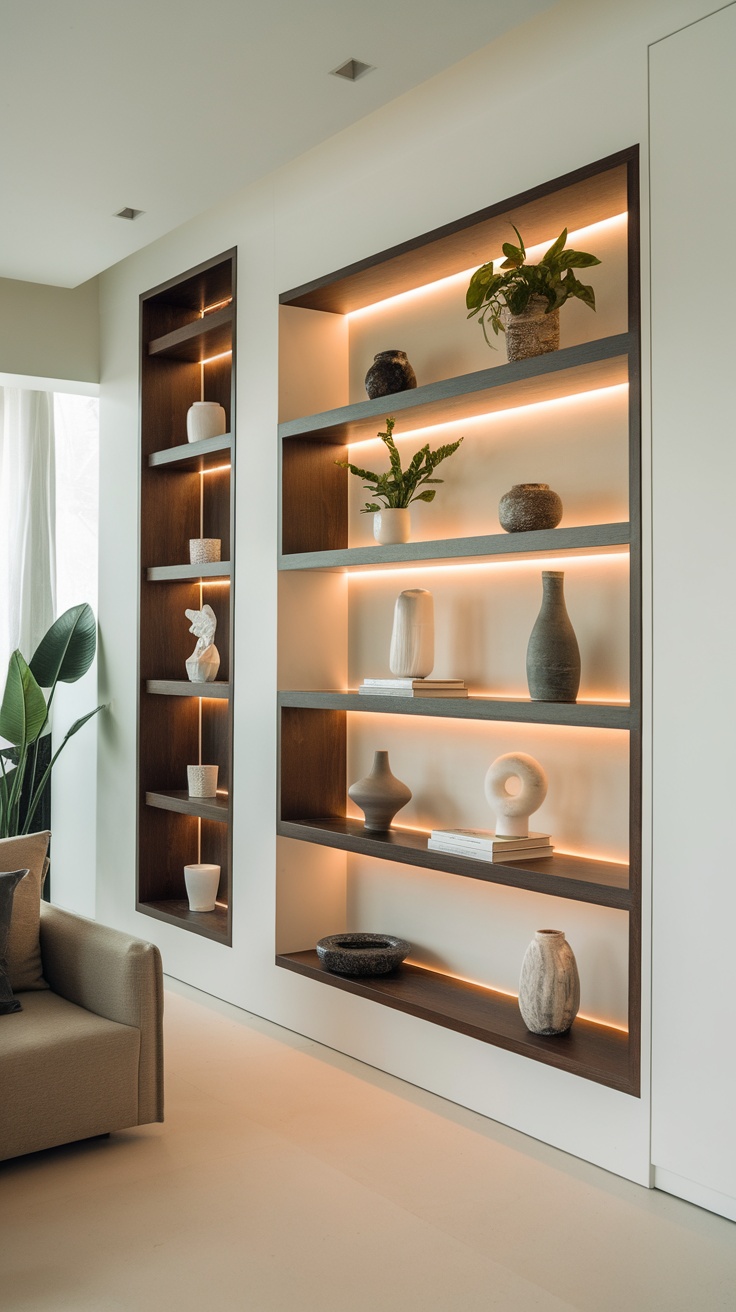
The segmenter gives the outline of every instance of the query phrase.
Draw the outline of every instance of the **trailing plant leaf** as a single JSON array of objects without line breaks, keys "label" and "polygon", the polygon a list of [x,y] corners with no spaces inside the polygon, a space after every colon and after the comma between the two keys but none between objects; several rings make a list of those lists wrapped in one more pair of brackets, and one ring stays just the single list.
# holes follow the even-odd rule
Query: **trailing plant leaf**
[{"label": "trailing plant leaf", "polygon": [[364,490],[381,501],[371,500],[362,507],[361,513],[374,513],[383,509],[393,509],[407,508],[413,500],[432,501],[436,494],[435,490],[420,492],[419,488],[428,483],[440,484],[443,480],[430,477],[438,464],[457,450],[463,438],[454,443],[443,446],[432,452],[428,443],[421,447],[413,456],[406,470],[402,469],[400,455],[393,439],[394,418],[389,416],[386,420],[386,431],[378,434],[389,452],[390,470],[380,475],[366,471],[344,460],[334,462],[364,480]]}]

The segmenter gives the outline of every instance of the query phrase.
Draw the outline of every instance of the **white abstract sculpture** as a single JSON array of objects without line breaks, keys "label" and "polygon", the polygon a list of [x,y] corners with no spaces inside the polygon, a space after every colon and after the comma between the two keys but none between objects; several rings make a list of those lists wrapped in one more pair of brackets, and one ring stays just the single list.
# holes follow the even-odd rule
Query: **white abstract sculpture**
[{"label": "white abstract sculpture", "polygon": [[190,681],[197,683],[214,681],[220,666],[220,657],[214,642],[217,620],[211,607],[205,604],[200,611],[187,609],[185,613],[191,624],[190,630],[198,639],[191,657],[186,662],[187,673]]},{"label": "white abstract sculpture", "polygon": [[424,678],[430,674],[434,665],[434,614],[432,593],[423,589],[412,589],[399,593],[395,605],[389,664],[392,674],[400,678]]},{"label": "white abstract sculpture", "polygon": [[[495,833],[499,837],[529,837],[528,823],[530,815],[542,805],[547,793],[547,777],[541,765],[532,757],[524,753],[510,753],[498,757],[488,769],[485,780],[485,796],[496,815]],[[521,786],[517,793],[508,792],[506,786],[510,778],[518,778]]]}]

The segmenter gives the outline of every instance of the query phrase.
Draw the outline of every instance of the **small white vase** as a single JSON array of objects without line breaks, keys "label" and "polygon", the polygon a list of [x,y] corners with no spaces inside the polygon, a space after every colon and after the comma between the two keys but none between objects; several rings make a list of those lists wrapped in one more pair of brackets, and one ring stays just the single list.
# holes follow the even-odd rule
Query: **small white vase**
[{"label": "small white vase", "polygon": [[219,562],[221,558],[221,539],[207,538],[196,538],[189,541],[190,564],[198,564]]},{"label": "small white vase", "polygon": [[382,545],[399,544],[409,541],[410,533],[410,508],[388,508],[374,513],[373,522],[373,528],[375,540]]},{"label": "small white vase", "polygon": [[194,442],[225,434],[227,421],[225,409],[218,403],[210,401],[200,401],[195,403],[188,409],[186,422],[188,442]]},{"label": "small white vase", "polygon": [[522,963],[519,991],[519,1006],[523,1020],[531,1033],[548,1036],[565,1033],[571,1026],[578,1012],[580,999],[580,982],[575,957],[563,931],[544,929],[536,932],[534,940],[529,944]]},{"label": "small white vase", "polygon": [[410,589],[402,592],[396,599],[389,661],[391,673],[397,677],[423,678],[430,674],[434,665],[434,613],[432,592],[424,589]]},{"label": "small white vase", "polygon": [[194,864],[183,867],[190,911],[205,912],[214,911],[220,876],[220,866],[213,864]]},{"label": "small white vase", "polygon": [[215,797],[217,792],[218,765],[187,765],[188,792],[190,797],[209,798]]}]

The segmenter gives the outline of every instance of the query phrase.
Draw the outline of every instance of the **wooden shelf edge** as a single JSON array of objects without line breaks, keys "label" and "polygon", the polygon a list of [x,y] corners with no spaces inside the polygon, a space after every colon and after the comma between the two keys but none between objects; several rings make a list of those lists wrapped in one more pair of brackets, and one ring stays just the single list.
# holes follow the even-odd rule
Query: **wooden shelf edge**
[{"label": "wooden shelf edge", "polygon": [[387,546],[372,545],[341,549],[280,555],[279,570],[344,569],[369,568],[447,560],[455,562],[497,557],[507,560],[532,559],[540,555],[601,554],[630,545],[631,529],[628,520],[606,524],[579,526],[510,534],[502,533],[451,539],[442,539]]},{"label": "wooden shelf edge", "polygon": [[148,342],[147,356],[151,357],[171,355],[176,356],[179,350],[197,342],[205,343],[208,337],[215,337],[233,323],[233,306],[230,304],[202,318],[198,318],[181,327]]},{"label": "wooden shelf edge", "polygon": [[154,790],[145,792],[146,805],[161,809],[227,824],[230,818],[230,807],[229,798],[202,798],[190,797],[186,790]]},{"label": "wooden shelf edge", "polygon": [[228,433],[221,436],[161,449],[148,455],[148,465],[152,468],[173,468],[195,466],[211,457],[232,453],[232,434]]},{"label": "wooden shelf edge", "polygon": [[570,858],[561,853],[535,862],[493,863],[428,849],[426,832],[394,829],[385,836],[370,834],[363,829],[362,822],[348,817],[326,817],[307,820],[280,820],[277,825],[277,835],[374,858],[518,889],[523,891],[627,911],[631,909],[632,900],[628,880],[628,867],[584,858]]},{"label": "wooden shelf edge", "polygon": [[218,907],[212,912],[189,912],[185,899],[171,899],[158,901],[136,902],[136,911],[184,930],[217,942],[230,948],[232,942],[229,908]]},{"label": "wooden shelf edge", "polygon": [[526,700],[512,701],[472,695],[466,698],[447,698],[384,696],[349,691],[321,690],[282,690],[277,694],[280,708],[350,711],[356,713],[409,715],[474,720],[481,720],[588,728],[606,728],[630,731],[638,725],[638,713],[628,705],[598,703],[551,703]]},{"label": "wooden shelf edge", "polygon": [[217,562],[208,562],[197,565],[186,564],[186,563],[168,566],[154,566],[146,568],[146,578],[148,582],[187,581],[196,582],[200,580],[230,579],[232,570],[232,563],[227,560]]},{"label": "wooden shelf edge", "polygon": [[326,438],[331,430],[342,430],[352,424],[382,420],[387,413],[407,415],[414,411],[482,393],[491,393],[499,388],[545,379],[584,367],[625,358],[631,348],[633,339],[629,331],[564,348],[528,359],[493,366],[486,369],[444,379],[409,390],[290,420],[279,424],[279,434],[282,441],[319,436]]},{"label": "wooden shelf edge", "polygon": [[596,1022],[577,1018],[568,1034],[548,1038],[531,1034],[526,1029],[519,1013],[517,1000],[505,994],[423,968],[406,964],[387,976],[360,978],[336,975],[325,970],[315,951],[276,955],[275,964],[320,983],[326,984],[515,1053],[634,1096],[639,1092],[632,1079],[628,1035],[624,1032]]},{"label": "wooden shelf edge", "polygon": [[151,679],[145,681],[145,691],[153,695],[184,696],[202,698],[229,698],[231,694],[231,685],[227,682],[214,681],[209,683],[193,683],[187,680],[157,680]]}]

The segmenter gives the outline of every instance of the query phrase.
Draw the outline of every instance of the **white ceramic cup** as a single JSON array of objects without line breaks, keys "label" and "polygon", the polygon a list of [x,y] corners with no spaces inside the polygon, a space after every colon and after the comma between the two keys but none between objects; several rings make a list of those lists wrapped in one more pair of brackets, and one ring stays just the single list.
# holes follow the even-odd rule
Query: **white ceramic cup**
[{"label": "white ceramic cup", "polygon": [[189,540],[190,563],[195,564],[219,562],[221,558],[221,539],[207,538],[196,538]]},{"label": "white ceramic cup", "polygon": [[218,765],[195,764],[187,766],[188,792],[190,797],[211,798],[216,796],[218,775]]},{"label": "white ceramic cup", "polygon": [[213,864],[193,864],[184,866],[185,881],[190,911],[207,912],[214,910],[220,877],[220,866]]},{"label": "white ceramic cup", "polygon": [[203,440],[225,434],[227,422],[225,409],[218,402],[206,401],[194,402],[188,411],[186,421],[188,442]]}]

